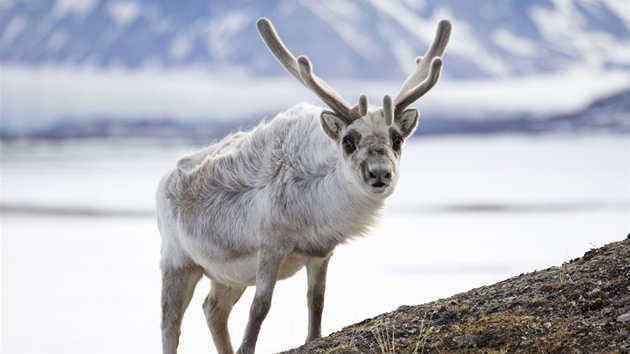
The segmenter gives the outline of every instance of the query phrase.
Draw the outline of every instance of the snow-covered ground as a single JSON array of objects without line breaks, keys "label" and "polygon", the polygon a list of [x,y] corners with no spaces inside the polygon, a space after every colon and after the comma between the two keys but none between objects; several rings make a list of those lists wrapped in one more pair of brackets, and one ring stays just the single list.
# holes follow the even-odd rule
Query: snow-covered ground
[{"label": "snow-covered ground", "polygon": [[[592,248],[626,237],[629,230],[629,172],[630,154],[628,136],[473,136],[409,141],[404,151],[402,179],[390,200],[383,221],[366,237],[339,247],[331,261],[323,328],[325,334],[404,304],[423,303],[526,272],[562,264]],[[2,301],[2,353],[154,353],[160,351],[160,276],[158,267],[160,241],[153,215],[153,194],[160,176],[173,166],[176,157],[192,149],[184,144],[159,145],[140,141],[77,141],[56,143],[2,143],[1,197]],[[301,345],[306,333],[305,273],[301,272],[277,286],[271,311],[261,331],[258,349],[262,354]],[[180,347],[182,353],[215,352],[200,306],[210,284],[203,279],[186,315]],[[235,308],[230,323],[234,344],[241,340],[253,291],[249,289]]]}]

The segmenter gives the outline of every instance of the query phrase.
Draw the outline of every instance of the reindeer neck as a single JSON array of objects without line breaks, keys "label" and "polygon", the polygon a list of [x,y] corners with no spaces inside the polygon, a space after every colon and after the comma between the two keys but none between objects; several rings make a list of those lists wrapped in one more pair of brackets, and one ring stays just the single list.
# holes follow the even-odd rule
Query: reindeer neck
[{"label": "reindeer neck", "polygon": [[368,194],[352,183],[344,173],[342,169],[343,159],[336,150],[329,150],[330,158],[330,164],[326,166],[325,171],[320,170],[320,176],[301,186],[298,181],[293,185],[298,191],[299,199],[292,203],[288,203],[294,206],[293,212],[313,219],[321,228],[320,232],[338,237],[337,242],[342,243],[346,238],[360,235],[366,233],[376,222],[384,203],[383,199]]}]

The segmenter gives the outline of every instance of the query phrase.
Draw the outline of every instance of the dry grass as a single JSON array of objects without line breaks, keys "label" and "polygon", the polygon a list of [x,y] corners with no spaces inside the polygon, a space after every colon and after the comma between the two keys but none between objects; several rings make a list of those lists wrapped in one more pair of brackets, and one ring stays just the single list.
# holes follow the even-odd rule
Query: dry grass
[{"label": "dry grass", "polygon": [[521,275],[493,285],[475,289],[427,304],[415,306],[403,306],[396,310],[361,322],[320,340],[310,343],[287,353],[414,353],[630,353],[630,322],[617,322],[616,317],[630,312],[630,238],[587,252],[583,257],[552,268]]}]

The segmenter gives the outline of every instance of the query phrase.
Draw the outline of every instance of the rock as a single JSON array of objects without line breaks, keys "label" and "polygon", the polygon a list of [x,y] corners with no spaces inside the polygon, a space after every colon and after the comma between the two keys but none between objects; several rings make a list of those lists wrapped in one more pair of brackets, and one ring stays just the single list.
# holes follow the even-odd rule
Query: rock
[{"label": "rock", "polygon": [[598,288],[594,288],[594,289],[588,292],[587,295],[592,296],[597,294],[601,292],[602,291]]},{"label": "rock", "polygon": [[479,340],[480,336],[473,334],[466,334],[458,336],[457,336],[452,339],[452,340],[458,348],[466,347],[475,345]]},{"label": "rock", "polygon": [[616,320],[619,322],[630,322],[630,312],[619,316],[618,316]]}]

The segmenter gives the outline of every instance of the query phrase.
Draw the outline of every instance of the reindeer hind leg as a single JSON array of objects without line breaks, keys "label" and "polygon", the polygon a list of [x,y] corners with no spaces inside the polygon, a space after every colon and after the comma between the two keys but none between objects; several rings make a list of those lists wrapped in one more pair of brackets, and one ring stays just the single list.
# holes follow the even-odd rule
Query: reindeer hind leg
[{"label": "reindeer hind leg", "polygon": [[162,272],[162,296],[161,300],[162,312],[162,345],[164,354],[176,354],[181,332],[181,326],[184,313],[192,298],[196,284],[203,275],[203,271],[201,267],[195,266],[173,267],[163,267]]},{"label": "reindeer hind leg", "polygon": [[204,313],[205,313],[208,326],[210,330],[218,353],[223,354],[230,354],[234,353],[228,328],[228,319],[234,304],[238,301],[247,287],[232,287],[224,285],[215,281],[211,281],[211,289],[203,304]]}]

